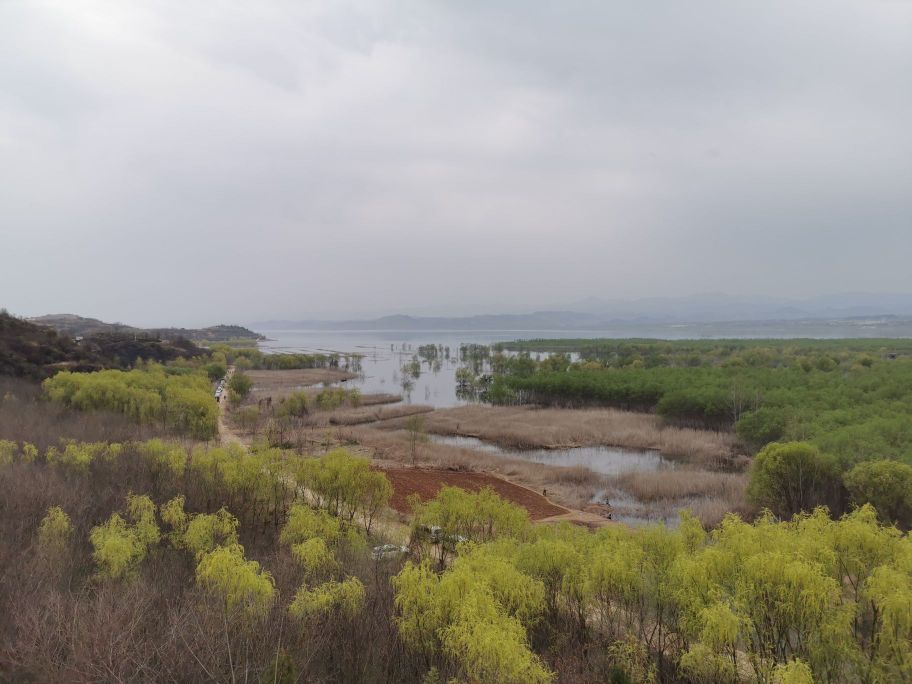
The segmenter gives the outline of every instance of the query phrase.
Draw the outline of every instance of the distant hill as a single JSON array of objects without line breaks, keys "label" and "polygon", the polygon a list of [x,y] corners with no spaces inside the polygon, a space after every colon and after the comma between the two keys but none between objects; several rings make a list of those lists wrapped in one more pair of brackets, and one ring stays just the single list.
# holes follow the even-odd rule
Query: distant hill
[{"label": "distant hill", "polygon": [[185,339],[210,342],[223,342],[235,339],[262,339],[262,336],[244,327],[235,325],[218,325],[200,329],[170,328],[161,328],[143,329],[121,323],[109,323],[94,319],[71,314],[51,314],[27,319],[32,323],[53,328],[61,333],[75,337],[83,337],[100,333],[118,333],[143,335],[164,340]]},{"label": "distant hill", "polygon": [[817,328],[820,323],[844,321],[871,321],[883,319],[887,327],[897,327],[897,319],[903,319],[901,327],[906,330],[912,314],[912,295],[848,293],[799,300],[782,298],[738,296],[719,293],[709,293],[689,296],[630,300],[589,298],[563,306],[532,312],[450,317],[395,315],[363,320],[282,320],[257,323],[257,327],[264,330],[299,329],[305,330],[466,331],[601,331],[631,328],[726,324],[737,327],[747,323],[764,324],[758,327],[785,325],[798,328]]},{"label": "distant hill", "polygon": [[0,312],[0,375],[40,380],[50,376],[59,370],[92,371],[108,368],[129,368],[140,358],[162,362],[174,359],[203,355],[207,352],[186,339],[162,340],[143,334],[120,331],[104,331],[86,335],[78,342],[69,334],[58,333],[55,329],[13,316],[5,312]]}]

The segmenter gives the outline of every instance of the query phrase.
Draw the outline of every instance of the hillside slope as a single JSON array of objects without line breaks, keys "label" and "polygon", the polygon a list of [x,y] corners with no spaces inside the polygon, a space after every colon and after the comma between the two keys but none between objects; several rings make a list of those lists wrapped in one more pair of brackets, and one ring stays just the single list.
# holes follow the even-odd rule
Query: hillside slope
[{"label": "hillside slope", "polygon": [[105,332],[87,336],[77,343],[71,335],[59,333],[52,328],[21,319],[0,311],[0,375],[40,380],[50,376],[59,370],[90,371],[106,368],[130,368],[139,358],[162,362],[178,358],[204,355],[206,351],[185,339],[161,340],[140,332]]},{"label": "hillside slope", "polygon": [[235,325],[219,325],[196,329],[174,328],[140,328],[120,323],[108,323],[97,319],[79,316],[74,314],[50,314],[27,319],[33,323],[52,328],[63,334],[71,336],[85,336],[103,333],[127,333],[137,335],[143,335],[164,340],[186,339],[213,342],[222,342],[234,339],[261,339],[261,335],[241,326]]}]

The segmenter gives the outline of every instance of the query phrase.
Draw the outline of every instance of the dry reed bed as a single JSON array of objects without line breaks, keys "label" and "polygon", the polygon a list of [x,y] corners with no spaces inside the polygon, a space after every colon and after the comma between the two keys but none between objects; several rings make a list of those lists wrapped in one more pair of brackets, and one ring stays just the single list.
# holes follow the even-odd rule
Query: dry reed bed
[{"label": "dry reed bed", "polygon": [[247,370],[243,372],[251,378],[253,385],[248,400],[254,403],[258,400],[271,396],[274,402],[281,398],[316,385],[336,383],[357,377],[354,373],[337,369],[317,369],[267,370]]},{"label": "dry reed bed", "polygon": [[[608,478],[608,492],[615,497],[621,495],[620,507],[627,514],[647,517],[664,518],[674,517],[677,511],[687,507],[708,529],[717,525],[727,513],[733,512],[750,519],[755,512],[747,502],[746,493],[748,478],[747,473],[726,473],[680,468],[673,470],[664,470],[653,472],[630,472]],[[629,504],[628,499],[633,499],[635,503]]]},{"label": "dry reed bed", "polygon": [[[361,396],[360,403],[361,406],[371,406],[385,404],[394,404],[402,401],[402,396],[398,394],[382,393],[376,393],[372,394],[365,394]],[[431,410],[431,407],[423,407],[429,410]]]},{"label": "dry reed bed", "polygon": [[[737,439],[729,433],[693,429],[666,425],[656,415],[609,409],[573,409],[468,405],[435,411],[426,417],[426,429],[432,433],[446,435],[471,435],[508,448],[557,448],[604,445],[635,449],[657,449],[667,456],[718,468],[731,467],[738,451]],[[394,421],[386,425],[392,428],[404,426]]]},{"label": "dry reed bed", "polygon": [[[369,404],[360,408],[332,411],[325,415],[326,424],[348,426],[392,420],[433,411],[433,407],[422,405],[412,405],[400,404],[392,406],[375,407]],[[310,415],[316,419],[320,419],[320,413],[315,413]]]},{"label": "dry reed bed", "polygon": [[630,472],[608,478],[611,484],[627,493],[640,501],[649,503],[705,496],[730,500],[744,500],[748,477],[742,473],[724,473],[701,470],[676,469],[651,472]]},{"label": "dry reed bed", "polygon": [[[423,442],[418,445],[417,462],[451,469],[495,472],[513,481],[538,491],[547,489],[549,499],[570,508],[583,509],[600,493],[607,492],[611,500],[619,505],[619,514],[648,519],[673,519],[679,509],[688,508],[707,528],[715,526],[729,511],[748,517],[754,513],[747,504],[745,494],[747,475],[682,467],[651,472],[630,472],[615,476],[605,476],[582,466],[552,466],[498,455],[476,449]],[[401,463],[411,463],[408,433],[402,430],[379,430],[373,426],[340,430],[337,436],[341,439],[360,444],[377,459]]]}]

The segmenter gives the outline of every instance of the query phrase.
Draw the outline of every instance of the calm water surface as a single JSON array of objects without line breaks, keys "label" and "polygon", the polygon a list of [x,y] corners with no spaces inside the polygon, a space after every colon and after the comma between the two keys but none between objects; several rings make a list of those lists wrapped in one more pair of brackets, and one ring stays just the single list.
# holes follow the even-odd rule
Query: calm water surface
[{"label": "calm water surface", "polygon": [[[347,331],[259,330],[270,339],[260,342],[260,349],[269,352],[288,352],[358,354],[362,355],[358,377],[344,382],[345,387],[357,387],[363,393],[383,393],[402,394],[404,402],[426,404],[441,408],[463,405],[471,401],[458,396],[455,372],[463,363],[459,350],[463,344],[489,345],[517,339],[614,337],[611,331],[426,331]],[[520,450],[506,449],[471,437],[434,435],[430,438],[438,443],[480,450],[497,455],[550,465],[586,467],[599,474],[613,476],[629,472],[672,470],[676,465],[657,452],[620,449],[611,447],[584,447],[554,450]],[[614,519],[635,525],[659,521],[674,525],[677,519],[676,509],[660,511],[652,509],[614,488],[598,492],[594,500],[609,498],[615,510]],[[423,345],[436,345],[440,351],[436,361],[419,358],[421,369],[419,377],[411,380],[411,386],[403,383],[403,366],[414,359]],[[547,354],[532,354],[533,358],[545,358]]]},{"label": "calm water surface", "polygon": [[[521,338],[572,337],[579,333],[558,333],[551,331],[452,331],[407,332],[399,331],[346,331],[258,330],[269,339],[258,344],[264,352],[286,352],[358,354],[362,355],[359,377],[345,382],[345,387],[356,387],[363,393],[383,393],[402,394],[404,402],[446,407],[462,405],[471,401],[457,396],[456,370],[464,363],[458,354],[462,344],[488,345]],[[404,374],[402,367],[413,360],[422,345],[435,345],[441,350],[436,362],[419,357],[421,368],[420,377],[411,379],[411,386],[403,385]],[[532,358],[545,358],[547,354],[536,354]]]},{"label": "calm water surface", "polygon": [[430,435],[431,442],[453,446],[477,449],[505,457],[519,459],[554,466],[584,466],[597,473],[607,475],[617,475],[628,472],[653,471],[675,468],[675,464],[656,451],[648,450],[644,451],[602,446],[580,447],[561,449],[532,449],[528,450],[506,449],[473,437]]}]

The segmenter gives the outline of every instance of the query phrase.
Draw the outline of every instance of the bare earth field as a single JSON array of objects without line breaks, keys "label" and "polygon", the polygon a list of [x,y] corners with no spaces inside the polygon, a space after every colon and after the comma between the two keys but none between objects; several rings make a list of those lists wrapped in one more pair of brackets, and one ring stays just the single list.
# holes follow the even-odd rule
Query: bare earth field
[{"label": "bare earth field", "polygon": [[544,497],[528,489],[487,473],[417,468],[383,468],[382,472],[387,476],[393,487],[393,495],[389,505],[401,513],[412,513],[406,499],[411,495],[418,494],[424,502],[434,497],[443,486],[456,486],[471,491],[478,491],[485,487],[490,487],[501,497],[525,508],[533,520],[538,520],[568,514],[567,510],[551,503]]},{"label": "bare earth field", "polygon": [[[736,440],[731,434],[664,425],[658,416],[610,409],[573,409],[468,405],[435,411],[426,415],[426,429],[433,434],[473,436],[509,448],[560,448],[601,445],[638,449],[657,449],[667,456],[718,467],[731,463],[739,452]],[[403,427],[399,422],[390,421],[384,425],[391,428]]]}]

